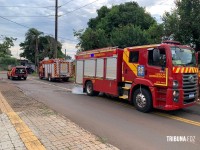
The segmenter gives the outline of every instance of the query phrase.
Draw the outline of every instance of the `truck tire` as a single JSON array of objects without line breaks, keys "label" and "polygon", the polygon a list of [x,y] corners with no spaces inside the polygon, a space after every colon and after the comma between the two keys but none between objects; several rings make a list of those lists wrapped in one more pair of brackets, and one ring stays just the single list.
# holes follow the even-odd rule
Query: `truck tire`
[{"label": "truck tire", "polygon": [[8,79],[10,79],[10,76],[7,76]]},{"label": "truck tire", "polygon": [[14,77],[11,76],[10,79],[13,80],[14,80]]},{"label": "truck tire", "polygon": [[96,96],[100,93],[98,92],[93,90],[93,85],[91,81],[87,81],[89,82],[86,82],[86,91],[87,95],[92,96]]},{"label": "truck tire", "polygon": [[148,92],[150,91],[144,88],[139,89],[141,88],[138,89],[136,90],[133,95],[133,101],[134,105],[138,111],[145,112],[143,113],[149,112],[151,111],[153,106],[152,105],[152,97],[150,92]]},{"label": "truck tire", "polygon": [[24,80],[28,79],[26,78],[28,77],[24,77]]},{"label": "truck tire", "polygon": [[69,77],[61,79],[65,82],[68,82],[69,81]]}]

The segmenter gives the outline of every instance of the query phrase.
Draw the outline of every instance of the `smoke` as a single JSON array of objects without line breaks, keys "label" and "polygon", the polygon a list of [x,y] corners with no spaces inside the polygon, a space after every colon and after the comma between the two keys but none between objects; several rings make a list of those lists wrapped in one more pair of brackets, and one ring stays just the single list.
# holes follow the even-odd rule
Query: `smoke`
[{"label": "smoke", "polygon": [[72,93],[75,94],[86,94],[84,93],[83,92],[83,87],[81,86],[76,86],[78,87],[74,87],[72,90]]}]

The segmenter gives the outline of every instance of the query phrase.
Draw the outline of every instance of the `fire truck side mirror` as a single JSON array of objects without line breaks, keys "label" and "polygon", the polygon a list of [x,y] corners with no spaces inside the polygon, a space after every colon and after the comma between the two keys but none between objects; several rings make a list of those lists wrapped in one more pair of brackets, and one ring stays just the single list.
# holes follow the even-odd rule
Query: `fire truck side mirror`
[{"label": "fire truck side mirror", "polygon": [[156,62],[160,60],[160,51],[157,49],[153,49],[153,61]]}]

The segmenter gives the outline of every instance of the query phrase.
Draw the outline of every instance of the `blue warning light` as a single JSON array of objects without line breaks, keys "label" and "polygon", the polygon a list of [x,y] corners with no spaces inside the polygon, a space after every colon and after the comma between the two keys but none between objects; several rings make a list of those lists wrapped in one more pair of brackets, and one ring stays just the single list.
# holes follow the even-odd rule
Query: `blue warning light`
[{"label": "blue warning light", "polygon": [[90,54],[91,57],[94,57],[94,54]]}]

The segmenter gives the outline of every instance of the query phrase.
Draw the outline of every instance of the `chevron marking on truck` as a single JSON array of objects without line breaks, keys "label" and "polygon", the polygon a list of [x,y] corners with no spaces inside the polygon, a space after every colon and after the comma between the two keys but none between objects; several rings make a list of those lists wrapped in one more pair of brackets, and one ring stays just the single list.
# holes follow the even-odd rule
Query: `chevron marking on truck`
[{"label": "chevron marking on truck", "polygon": [[198,73],[198,68],[194,67],[173,67],[173,73]]}]

